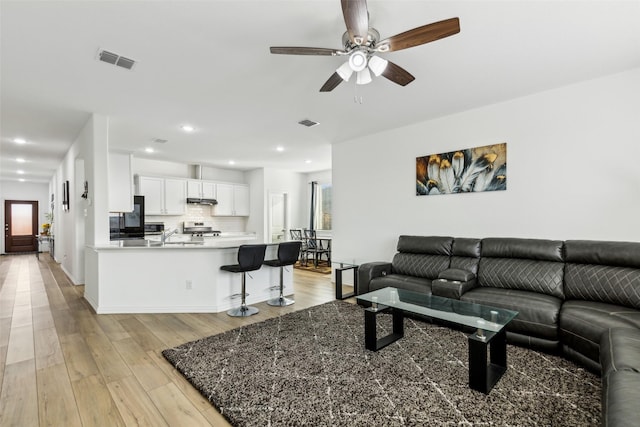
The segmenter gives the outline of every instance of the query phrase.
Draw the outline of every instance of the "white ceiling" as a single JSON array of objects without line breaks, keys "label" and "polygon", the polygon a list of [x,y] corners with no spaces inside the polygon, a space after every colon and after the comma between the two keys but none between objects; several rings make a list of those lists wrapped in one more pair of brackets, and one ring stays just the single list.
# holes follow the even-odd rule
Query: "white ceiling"
[{"label": "white ceiling", "polygon": [[[343,61],[344,57],[271,55],[268,46],[300,46],[341,48],[341,37],[345,29],[339,0],[303,1],[1,1],[1,178],[5,180],[18,180],[17,169],[23,169],[27,181],[47,182],[92,111],[110,117],[110,148],[133,152],[136,156],[246,170],[263,166],[304,172],[330,168],[331,145],[359,136],[486,105],[640,66],[640,1],[369,1],[370,24],[385,38],[420,25],[459,16],[460,34],[411,49],[382,55],[411,72],[417,79],[403,88],[381,77],[363,87],[347,81],[328,94],[317,91]],[[132,72],[95,60],[100,47],[139,61]],[[296,123],[305,117],[322,123],[309,129]],[[179,129],[186,122],[197,129],[189,135]],[[12,140],[18,136],[27,139],[27,145],[17,146]],[[143,152],[148,145],[158,150],[152,156]],[[152,143],[153,138],[168,139],[166,144]],[[16,157],[24,157],[27,163],[17,164]],[[362,97],[362,103],[354,103],[355,96]]]}]

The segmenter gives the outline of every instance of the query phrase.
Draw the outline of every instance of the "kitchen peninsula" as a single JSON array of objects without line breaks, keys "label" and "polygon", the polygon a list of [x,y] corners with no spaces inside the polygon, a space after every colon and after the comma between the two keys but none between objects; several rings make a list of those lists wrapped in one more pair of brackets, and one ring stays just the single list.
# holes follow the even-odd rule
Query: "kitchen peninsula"
[{"label": "kitchen peninsula", "polygon": [[[220,270],[221,265],[236,264],[238,247],[251,241],[206,239],[202,244],[162,244],[158,242],[148,242],[149,246],[132,246],[108,245],[87,247],[85,297],[98,314],[114,313],[217,313],[240,305],[240,299],[230,297],[240,292],[241,276]],[[263,266],[260,270],[247,274],[247,304],[253,304],[277,297],[278,291],[269,289],[279,283],[279,269]],[[284,294],[293,294],[292,271],[284,269]],[[265,259],[277,259],[277,244],[268,244]]]}]

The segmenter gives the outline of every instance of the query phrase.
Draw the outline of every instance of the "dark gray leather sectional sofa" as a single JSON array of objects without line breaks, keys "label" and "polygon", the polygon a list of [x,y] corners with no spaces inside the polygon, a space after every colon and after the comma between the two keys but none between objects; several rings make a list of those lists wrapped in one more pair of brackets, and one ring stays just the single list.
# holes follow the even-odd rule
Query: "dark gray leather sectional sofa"
[{"label": "dark gray leather sectional sofa", "polygon": [[640,415],[640,294],[640,242],[569,241],[509,238],[490,238],[478,239],[432,236],[400,236],[396,254],[391,262],[377,262],[360,265],[358,281],[358,294],[390,286],[519,311],[519,315],[507,326],[507,339],[511,343],[562,354],[602,376],[603,389],[602,404],[602,423],[606,426],[637,425]]}]

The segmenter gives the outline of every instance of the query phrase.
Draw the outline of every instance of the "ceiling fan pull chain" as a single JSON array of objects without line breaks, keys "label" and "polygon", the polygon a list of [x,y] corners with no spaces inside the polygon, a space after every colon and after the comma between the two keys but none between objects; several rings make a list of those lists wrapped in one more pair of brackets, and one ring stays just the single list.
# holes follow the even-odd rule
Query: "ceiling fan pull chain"
[{"label": "ceiling fan pull chain", "polygon": [[357,104],[363,104],[363,97],[358,95],[358,85],[356,84],[354,84],[354,103]]}]

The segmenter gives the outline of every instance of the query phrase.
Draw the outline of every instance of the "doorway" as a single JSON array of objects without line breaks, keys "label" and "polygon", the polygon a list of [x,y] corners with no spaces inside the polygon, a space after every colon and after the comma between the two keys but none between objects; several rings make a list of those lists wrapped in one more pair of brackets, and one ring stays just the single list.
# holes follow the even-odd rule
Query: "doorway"
[{"label": "doorway", "polygon": [[269,230],[269,243],[278,243],[286,241],[286,236],[288,232],[287,217],[287,193],[270,193],[269,214],[270,221]]},{"label": "doorway", "polygon": [[38,201],[27,201],[5,200],[5,252],[9,253],[22,252],[37,252],[38,246],[36,236],[38,232]]}]

